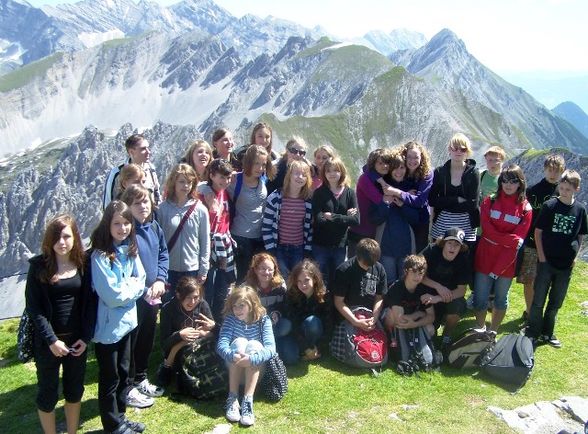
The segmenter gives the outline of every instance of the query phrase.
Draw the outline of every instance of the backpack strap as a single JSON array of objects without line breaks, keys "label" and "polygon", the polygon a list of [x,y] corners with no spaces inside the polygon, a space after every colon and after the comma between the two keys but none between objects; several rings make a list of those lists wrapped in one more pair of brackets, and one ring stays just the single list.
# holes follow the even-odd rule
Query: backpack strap
[{"label": "backpack strap", "polygon": [[243,180],[243,172],[238,172],[236,176],[236,182],[235,189],[233,195],[233,203],[236,203],[238,197],[242,188]]},{"label": "backpack strap", "polygon": [[481,172],[480,177],[480,183],[482,182],[484,178],[488,171],[489,170],[485,169]]},{"label": "backpack strap", "polygon": [[170,239],[167,245],[168,249],[168,252],[171,252],[176,243],[183,228],[183,227],[190,216],[193,212],[199,201],[195,201],[186,212],[183,217],[171,238]]}]

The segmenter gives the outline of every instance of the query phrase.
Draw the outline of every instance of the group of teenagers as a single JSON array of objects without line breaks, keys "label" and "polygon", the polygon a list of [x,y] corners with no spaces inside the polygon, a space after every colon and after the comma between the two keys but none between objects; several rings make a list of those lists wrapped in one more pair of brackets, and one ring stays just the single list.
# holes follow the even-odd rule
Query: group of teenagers
[{"label": "group of teenagers", "polygon": [[[149,407],[170,383],[183,348],[204,339],[216,339],[216,351],[225,361],[228,372],[227,420],[247,426],[254,424],[253,395],[265,365],[277,352],[286,365],[319,359],[335,327],[345,322],[363,330],[425,327],[431,337],[443,326],[440,343],[447,348],[457,324],[467,308],[466,287],[471,286],[477,327],[496,334],[505,315],[509,288],[516,272],[525,289],[527,333],[535,342],[561,346],[554,334],[555,317],[564,299],[582,236],[587,233],[586,210],[573,197],[580,187],[580,175],[567,169],[561,156],[550,155],[545,158],[545,179],[528,189],[523,171],[516,164],[503,168],[506,153],[495,145],[485,152],[487,170],[478,172],[469,139],[459,132],[448,143],[449,161],[433,170],[427,149],[415,140],[391,149],[376,149],[370,153],[353,190],[347,168],[332,146],[318,146],[309,162],[305,141],[295,137],[288,141],[282,156],[273,151],[271,126],[261,122],[253,127],[250,144],[236,150],[230,130],[220,129],[213,134],[211,147],[204,139],[195,141],[161,186],[152,163],[148,139],[136,133],[124,142],[129,159],[109,172],[105,186],[102,218],[90,236],[90,249],[85,251],[74,217],[64,214],[54,217],[46,227],[40,255],[31,258],[26,287],[26,310],[35,325],[34,356],[38,377],[37,409],[44,432],[55,433],[55,407],[58,400],[59,370],[63,369],[63,390],[68,434],[78,430],[88,345],[93,340],[98,368],[98,403],[102,425],[106,433],[129,434],[145,431],[145,425],[125,418],[126,406]],[[148,378],[148,366],[159,316],[162,359],[154,385]],[[351,309],[360,306],[370,309],[373,315],[356,317]],[[485,324],[489,304],[492,322]]]}]

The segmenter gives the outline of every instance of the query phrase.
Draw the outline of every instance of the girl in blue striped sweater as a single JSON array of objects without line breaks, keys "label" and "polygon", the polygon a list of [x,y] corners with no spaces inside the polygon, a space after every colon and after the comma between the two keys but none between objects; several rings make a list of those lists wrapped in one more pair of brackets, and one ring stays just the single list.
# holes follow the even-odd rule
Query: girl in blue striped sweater
[{"label": "girl in blue striped sweater", "polygon": [[[254,424],[253,403],[253,396],[260,374],[260,369],[263,364],[272,358],[276,351],[275,342],[272,327],[272,323],[261,303],[255,289],[246,285],[232,289],[226,301],[224,311],[225,319],[221,328],[217,345],[217,351],[228,364],[229,372],[229,393],[226,404],[226,418],[231,422],[239,422],[246,427]],[[238,399],[239,385],[244,377],[245,383],[243,400],[240,407]]]}]

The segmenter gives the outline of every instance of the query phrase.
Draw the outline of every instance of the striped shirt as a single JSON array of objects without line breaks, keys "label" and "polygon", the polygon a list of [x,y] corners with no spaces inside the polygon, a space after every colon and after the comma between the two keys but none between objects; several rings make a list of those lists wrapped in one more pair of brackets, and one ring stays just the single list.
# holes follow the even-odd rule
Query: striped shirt
[{"label": "striped shirt", "polygon": [[452,227],[458,227],[465,232],[465,241],[476,241],[476,231],[474,227],[472,229],[469,215],[467,212],[461,213],[454,213],[443,209],[433,224],[431,231],[431,237],[435,239],[443,237],[446,230]]},{"label": "striped shirt", "polygon": [[231,348],[231,343],[236,339],[242,337],[249,341],[254,340],[260,342],[264,348],[254,354],[250,354],[250,360],[252,365],[257,366],[268,361],[276,352],[275,341],[271,321],[267,315],[264,315],[259,321],[249,324],[236,318],[233,314],[229,314],[225,319],[221,327],[217,344],[217,352],[226,362],[233,363],[234,352]]},{"label": "striped shirt", "polygon": [[280,219],[278,224],[279,234],[279,244],[292,245],[299,246],[303,244],[303,226],[305,214],[305,200],[298,198],[290,198],[284,197],[282,200],[282,205]]}]

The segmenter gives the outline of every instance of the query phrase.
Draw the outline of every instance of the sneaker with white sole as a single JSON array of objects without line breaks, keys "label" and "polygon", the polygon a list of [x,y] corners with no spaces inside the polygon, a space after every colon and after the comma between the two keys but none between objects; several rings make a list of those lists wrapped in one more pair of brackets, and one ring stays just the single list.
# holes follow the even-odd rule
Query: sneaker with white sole
[{"label": "sneaker with white sole", "polygon": [[164,392],[164,387],[159,387],[150,383],[148,379],[145,379],[138,384],[134,387],[142,394],[153,398],[162,396]]},{"label": "sneaker with white sole", "polygon": [[226,419],[230,422],[238,422],[241,417],[239,404],[238,399],[236,395],[229,395],[226,401]]},{"label": "sneaker with white sole", "polygon": [[126,402],[127,406],[131,407],[140,408],[146,408],[152,406],[154,403],[154,399],[141,393],[137,388],[133,387],[128,391],[126,398]]},{"label": "sneaker with white sole", "polygon": [[253,411],[253,402],[248,400],[243,400],[242,405],[241,414],[240,421],[239,419],[240,424],[247,427],[252,426],[255,422],[255,417]]}]

